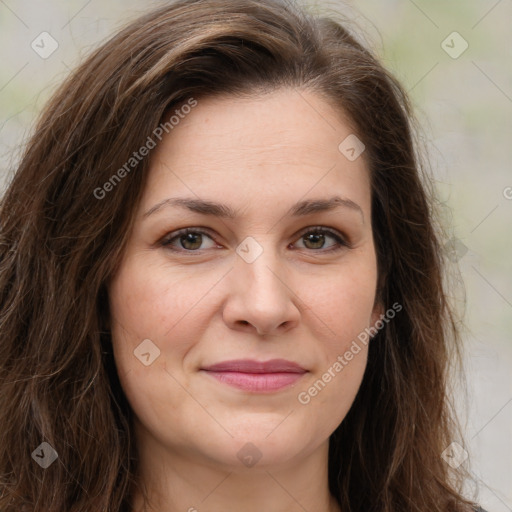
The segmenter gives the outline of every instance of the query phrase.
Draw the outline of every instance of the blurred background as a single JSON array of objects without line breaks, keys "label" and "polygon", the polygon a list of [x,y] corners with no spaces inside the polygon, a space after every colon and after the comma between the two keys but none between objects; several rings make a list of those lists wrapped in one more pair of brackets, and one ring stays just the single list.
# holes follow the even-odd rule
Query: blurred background
[{"label": "blurred background", "polygon": [[[451,222],[452,232],[444,244],[455,267],[459,266],[466,292],[465,323],[465,346],[467,393],[457,386],[455,397],[466,439],[455,440],[470,456],[465,462],[477,483],[467,492],[478,492],[477,499],[488,512],[512,512],[512,281],[512,0],[362,0],[345,2],[302,0],[315,11],[344,16],[404,85],[414,105],[428,149],[444,216]],[[163,2],[135,0],[0,0],[0,192],[4,189],[31,132],[36,117],[54,90],[83,58],[116,30],[149,8]]]}]

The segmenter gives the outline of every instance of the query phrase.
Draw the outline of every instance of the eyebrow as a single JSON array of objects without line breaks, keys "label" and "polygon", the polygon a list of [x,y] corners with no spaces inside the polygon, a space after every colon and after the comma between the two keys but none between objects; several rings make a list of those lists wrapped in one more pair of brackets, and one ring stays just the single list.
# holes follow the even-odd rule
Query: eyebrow
[{"label": "eyebrow", "polygon": [[[234,219],[239,215],[239,211],[235,210],[228,206],[217,202],[194,198],[168,198],[156,204],[143,214],[144,219],[167,207],[177,207],[184,208],[196,213],[223,218]],[[301,201],[292,206],[289,210],[286,215],[296,217],[310,215],[319,212],[329,211],[341,207],[353,210],[359,212],[364,222],[364,214],[361,208],[358,204],[347,198],[343,198],[339,196],[334,196],[328,199],[318,199]]]}]

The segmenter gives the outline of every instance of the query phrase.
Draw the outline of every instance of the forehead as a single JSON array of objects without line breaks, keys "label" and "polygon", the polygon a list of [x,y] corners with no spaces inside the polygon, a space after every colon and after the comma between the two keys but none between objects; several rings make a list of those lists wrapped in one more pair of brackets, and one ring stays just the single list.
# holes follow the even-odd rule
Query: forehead
[{"label": "forehead", "polygon": [[211,97],[198,100],[196,106],[180,116],[178,121],[154,151],[152,157],[148,189],[143,200],[143,208],[173,192],[192,194],[201,197],[222,197],[238,195],[238,206],[250,198],[258,197],[260,201],[272,203],[286,201],[288,196],[294,203],[310,191],[313,196],[338,194],[345,196],[355,196],[359,203],[369,203],[369,176],[363,156],[351,161],[339,150],[340,143],[353,135],[353,130],[340,111],[335,109],[320,96],[312,92],[284,89],[247,98],[240,98],[229,96]]},{"label": "forehead", "polygon": [[352,124],[341,108],[336,109],[317,93],[310,91],[285,88],[243,98],[225,95],[201,98],[194,107],[179,116],[172,114],[180,112],[180,106],[167,113],[164,119],[172,116],[175,124],[160,145],[160,150],[178,149],[185,141],[188,147],[198,148],[201,152],[220,147],[233,150],[246,151],[256,150],[260,153],[267,152],[277,156],[285,154],[295,160],[304,155],[314,156],[314,152],[338,153],[339,141],[354,132]]}]

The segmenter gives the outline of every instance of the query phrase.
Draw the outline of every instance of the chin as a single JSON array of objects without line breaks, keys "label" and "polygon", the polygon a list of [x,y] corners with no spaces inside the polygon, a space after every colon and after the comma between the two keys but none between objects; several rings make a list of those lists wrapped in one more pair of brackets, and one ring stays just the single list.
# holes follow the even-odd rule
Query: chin
[{"label": "chin", "polygon": [[199,448],[209,459],[224,466],[231,471],[244,471],[249,468],[253,470],[287,465],[291,463],[299,456],[305,456],[309,450],[313,451],[318,444],[309,439],[297,438],[297,428],[287,428],[274,421],[272,429],[268,429],[268,422],[258,423],[255,419],[252,426],[237,430],[233,425],[226,427],[233,436],[225,435],[216,438],[202,439],[203,449]]}]

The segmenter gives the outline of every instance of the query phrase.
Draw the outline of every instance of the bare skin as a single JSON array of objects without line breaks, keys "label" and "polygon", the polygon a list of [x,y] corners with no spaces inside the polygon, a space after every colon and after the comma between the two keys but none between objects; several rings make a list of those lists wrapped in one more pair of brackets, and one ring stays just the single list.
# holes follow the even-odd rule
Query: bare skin
[{"label": "bare skin", "polygon": [[[366,345],[338,372],[332,366],[365,328],[374,324],[382,310],[375,302],[377,267],[371,222],[371,200],[369,172],[362,156],[350,162],[337,147],[353,130],[324,100],[313,92],[284,89],[249,99],[227,97],[202,99],[153,152],[149,179],[121,267],[109,287],[114,354],[123,389],[136,416],[136,437],[142,478],[151,502],[147,509],[158,512],[243,510],[249,512],[340,511],[327,486],[328,439],[349,411],[361,383],[367,360]],[[285,359],[296,363],[305,371],[290,385],[270,391],[240,389],[214,377],[203,368],[211,364],[234,359],[268,360]],[[222,218],[167,205],[145,216],[151,208],[172,196],[220,202],[238,212],[235,218]],[[287,213],[298,201],[329,199],[336,195],[357,204],[295,217]],[[148,340],[144,357],[153,361],[146,366],[134,353],[143,340]],[[341,245],[331,233],[319,233],[315,226],[330,229],[351,246]],[[141,494],[133,502],[133,512],[145,511]],[[175,235],[182,228],[194,228],[194,235]],[[322,379],[325,385],[309,393],[314,383]],[[308,395],[307,404],[297,397]]]}]

